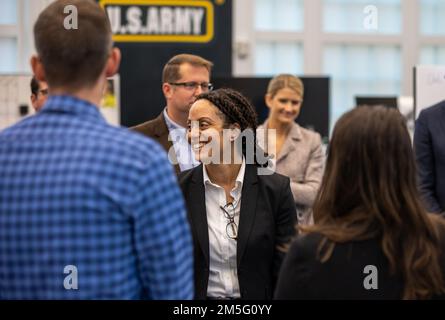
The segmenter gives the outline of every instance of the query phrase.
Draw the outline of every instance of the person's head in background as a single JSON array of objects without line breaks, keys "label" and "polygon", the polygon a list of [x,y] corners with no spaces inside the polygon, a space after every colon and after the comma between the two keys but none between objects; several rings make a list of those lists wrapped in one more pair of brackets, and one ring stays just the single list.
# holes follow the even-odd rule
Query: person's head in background
[{"label": "person's head in background", "polygon": [[328,260],[336,243],[369,239],[378,239],[392,271],[403,277],[405,285],[403,295],[404,299],[425,298],[444,289],[439,259],[439,222],[441,218],[437,216],[429,216],[424,209],[416,184],[416,169],[410,137],[403,116],[395,109],[380,107],[359,107],[345,114],[337,121],[329,147],[325,172],[319,193],[314,206],[314,214],[315,226],[300,228],[304,231],[321,233],[328,240],[320,252],[322,261]]},{"label": "person's head in background", "polygon": [[290,126],[299,115],[304,95],[304,87],[302,81],[298,77],[288,74],[280,74],[272,79],[269,83],[265,97],[265,102],[269,109],[268,124],[273,128]]},{"label": "person's head in background", "polygon": [[213,64],[205,59],[199,56],[188,54],[180,54],[171,58],[164,67],[162,77],[162,88],[167,104],[167,112],[170,118],[181,126],[186,127],[188,115],[191,106],[199,94],[207,92],[211,90],[212,86],[210,82],[210,75]]},{"label": "person's head in background", "polygon": [[[51,95],[71,95],[99,105],[108,76],[112,76],[117,72],[120,61],[120,50],[112,47],[111,30],[108,18],[99,5],[94,0],[58,0],[49,5],[39,16],[34,28],[34,35],[37,54],[31,58],[31,65],[37,81],[46,81],[51,89]],[[75,6],[77,10],[77,29],[70,29],[65,20],[69,15],[64,13],[64,8],[70,5]]]},{"label": "person's head in background", "polygon": [[42,108],[46,101],[49,92],[48,91],[48,86],[46,82],[44,81],[39,81],[33,76],[30,83],[31,91],[31,97],[30,97],[32,105],[35,111],[38,112]]}]

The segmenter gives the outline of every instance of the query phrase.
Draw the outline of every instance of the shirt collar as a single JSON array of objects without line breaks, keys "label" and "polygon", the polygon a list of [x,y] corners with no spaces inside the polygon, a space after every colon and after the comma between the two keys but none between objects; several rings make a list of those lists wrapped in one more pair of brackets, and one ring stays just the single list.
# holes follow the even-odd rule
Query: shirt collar
[{"label": "shirt collar", "polygon": [[[288,136],[289,136],[293,139],[297,140],[301,140],[302,138],[301,127],[295,122],[293,122],[289,131]],[[258,129],[267,130],[268,128],[268,121],[266,120],[262,125],[258,126],[257,130]]]},{"label": "shirt collar", "polygon": [[[235,181],[235,189],[238,189],[242,187],[244,179],[246,166],[245,158],[243,156],[242,164]],[[208,185],[209,184],[215,186],[217,186],[213,183],[212,183],[207,173],[206,167],[207,166],[203,165],[203,177],[204,185]]]},{"label": "shirt collar", "polygon": [[174,121],[169,117],[167,111],[167,107],[165,107],[163,112],[166,123],[169,130],[170,131],[177,129],[181,129],[184,130],[185,128]]},{"label": "shirt collar", "polygon": [[62,113],[73,114],[77,116],[89,118],[93,118],[105,122],[105,120],[99,110],[99,107],[85,100],[77,98],[73,96],[65,95],[53,95],[48,97],[47,101],[43,107],[40,113],[54,113],[52,112]]}]

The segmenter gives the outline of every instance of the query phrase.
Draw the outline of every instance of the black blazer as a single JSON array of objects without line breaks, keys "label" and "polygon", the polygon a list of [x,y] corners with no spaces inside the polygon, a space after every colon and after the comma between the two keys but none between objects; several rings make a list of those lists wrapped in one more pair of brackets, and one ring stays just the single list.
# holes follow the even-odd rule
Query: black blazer
[{"label": "black blazer", "polygon": [[[295,233],[295,224],[296,212],[288,178],[278,174],[268,175],[257,175],[257,167],[253,165],[246,165],[245,175],[242,189],[237,248],[237,268],[241,297],[243,299],[271,299],[278,274],[284,255],[277,247],[288,244]],[[203,164],[195,168],[184,172],[179,175],[179,182],[185,198],[194,242],[194,255],[195,299],[206,299],[207,293],[209,270],[209,241],[205,202],[205,191],[203,179]]]},{"label": "black blazer", "polygon": [[445,211],[445,146],[444,142],[445,130],[445,101],[422,111],[416,121],[414,137],[414,146],[418,168],[420,190],[424,199],[428,211],[438,213]]},{"label": "black blazer", "polygon": [[[332,299],[374,299],[378,300],[395,299],[401,299],[404,286],[404,281],[401,275],[391,274],[388,261],[381,248],[381,239],[372,239],[361,241],[353,241],[335,245],[332,255],[328,261],[322,263],[316,258],[319,244],[322,239],[322,235],[314,233],[300,237],[294,241],[283,263],[275,292],[275,299],[281,300]],[[445,263],[443,255],[439,263],[445,276]],[[365,288],[365,284],[377,283],[377,288]],[[375,266],[377,271],[369,269],[364,269],[368,266]],[[445,295],[432,297],[438,299],[444,299]],[[376,274],[376,278],[370,279]]]}]

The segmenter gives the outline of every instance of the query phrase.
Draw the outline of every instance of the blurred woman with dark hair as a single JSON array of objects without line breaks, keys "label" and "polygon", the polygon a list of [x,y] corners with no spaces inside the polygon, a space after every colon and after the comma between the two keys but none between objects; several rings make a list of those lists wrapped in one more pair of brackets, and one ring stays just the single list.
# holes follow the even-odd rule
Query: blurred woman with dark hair
[{"label": "blurred woman with dark hair", "polygon": [[336,124],[329,148],[326,168],[321,187],[314,206],[315,225],[301,227],[303,234],[291,246],[282,268],[275,297],[279,299],[417,299],[444,298],[445,289],[443,276],[445,271],[443,230],[445,221],[436,215],[427,214],[423,208],[416,185],[416,170],[411,143],[404,119],[397,110],[380,107],[359,107],[343,115]]},{"label": "blurred woman with dark hair", "polygon": [[181,173],[179,180],[187,204],[188,214],[194,240],[195,282],[195,298],[200,299],[271,299],[285,250],[295,232],[295,208],[288,178],[275,173],[260,171],[264,169],[258,163],[256,141],[256,112],[246,98],[236,91],[228,89],[221,89],[199,95],[190,109],[188,123],[188,137],[196,157],[202,164],[194,169]]}]

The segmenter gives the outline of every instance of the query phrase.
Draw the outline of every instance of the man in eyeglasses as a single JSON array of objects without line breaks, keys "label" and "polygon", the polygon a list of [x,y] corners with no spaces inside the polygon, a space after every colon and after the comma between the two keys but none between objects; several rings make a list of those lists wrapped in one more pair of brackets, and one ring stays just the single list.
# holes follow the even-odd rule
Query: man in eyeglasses
[{"label": "man in eyeglasses", "polygon": [[32,105],[36,112],[40,111],[40,110],[46,102],[48,94],[48,84],[44,81],[39,81],[33,76],[30,83],[31,91],[31,101]]},{"label": "man in eyeglasses", "polygon": [[175,165],[176,173],[190,169],[200,164],[195,158],[191,147],[186,138],[187,122],[189,110],[198,95],[211,90],[210,75],[213,64],[209,61],[199,56],[188,54],[180,54],[171,58],[164,67],[162,78],[162,88],[166,101],[166,106],[158,117],[134,127],[132,129],[156,140],[167,150],[170,162]]}]

